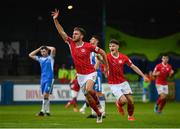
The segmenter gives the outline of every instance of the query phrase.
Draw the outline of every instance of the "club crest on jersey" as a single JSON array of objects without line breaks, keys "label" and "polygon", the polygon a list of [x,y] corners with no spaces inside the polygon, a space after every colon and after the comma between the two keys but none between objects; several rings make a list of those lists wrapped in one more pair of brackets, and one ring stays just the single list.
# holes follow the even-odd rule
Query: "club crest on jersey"
[{"label": "club crest on jersey", "polygon": [[81,49],[81,52],[85,52],[85,49]]},{"label": "club crest on jersey", "polygon": [[117,63],[121,64],[122,62],[122,60],[118,60],[120,61]]}]

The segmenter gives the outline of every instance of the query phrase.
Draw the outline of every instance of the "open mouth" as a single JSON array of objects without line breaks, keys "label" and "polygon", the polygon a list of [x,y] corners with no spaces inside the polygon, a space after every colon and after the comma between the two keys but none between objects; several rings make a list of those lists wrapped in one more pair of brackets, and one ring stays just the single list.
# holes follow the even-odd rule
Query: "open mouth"
[{"label": "open mouth", "polygon": [[112,52],[114,52],[114,49],[109,50]]}]

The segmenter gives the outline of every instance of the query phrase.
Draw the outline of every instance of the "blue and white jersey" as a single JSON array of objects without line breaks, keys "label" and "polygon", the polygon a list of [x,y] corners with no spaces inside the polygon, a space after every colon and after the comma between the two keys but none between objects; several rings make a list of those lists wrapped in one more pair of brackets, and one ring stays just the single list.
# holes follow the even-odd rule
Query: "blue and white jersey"
[{"label": "blue and white jersey", "polygon": [[[90,56],[91,64],[95,65],[96,63],[96,53],[95,52],[91,52]],[[101,74],[100,66],[97,70],[98,74],[100,72]]]},{"label": "blue and white jersey", "polygon": [[[102,80],[102,74],[100,68],[100,66],[97,70],[97,76],[95,84],[93,87],[94,90],[98,92],[102,92],[102,82],[101,84]],[[91,64],[95,65],[96,63],[96,53],[95,52],[91,52],[90,58],[91,60]]]},{"label": "blue and white jersey", "polygon": [[54,64],[54,60],[53,56],[49,55],[47,57],[37,56],[36,55],[36,60],[40,63],[41,71],[41,82],[45,82],[46,81],[54,78],[54,74],[53,70]]}]

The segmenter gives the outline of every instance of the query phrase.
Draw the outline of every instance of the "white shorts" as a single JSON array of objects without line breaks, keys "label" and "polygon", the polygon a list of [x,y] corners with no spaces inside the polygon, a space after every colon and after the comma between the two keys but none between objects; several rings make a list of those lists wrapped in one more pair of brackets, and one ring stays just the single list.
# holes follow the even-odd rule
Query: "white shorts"
[{"label": "white shorts", "polygon": [[74,98],[76,97],[77,98],[79,92],[72,90],[71,91],[71,97]]},{"label": "white shorts", "polygon": [[156,84],[156,87],[158,94],[159,95],[163,93],[167,95],[168,93],[168,85],[162,85]]},{"label": "white shorts", "polygon": [[92,72],[94,73],[86,74],[77,74],[77,79],[79,84],[81,88],[85,86],[87,81],[90,80],[94,81],[95,82],[96,81],[97,73],[98,72]]},{"label": "white shorts", "polygon": [[132,91],[128,82],[126,80],[125,82],[118,84],[109,84],[109,86],[113,94],[115,95],[117,101],[122,95],[131,94],[132,94]]}]

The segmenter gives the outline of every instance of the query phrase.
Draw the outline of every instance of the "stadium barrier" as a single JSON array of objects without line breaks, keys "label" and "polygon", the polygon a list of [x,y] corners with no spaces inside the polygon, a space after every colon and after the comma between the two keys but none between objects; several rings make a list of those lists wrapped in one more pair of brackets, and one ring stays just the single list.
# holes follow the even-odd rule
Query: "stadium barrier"
[{"label": "stadium barrier", "polygon": [[[13,104],[31,104],[39,102],[41,102],[42,98],[41,92],[39,88],[40,86],[37,84],[15,84],[11,81],[4,81],[0,86],[0,104],[6,105]],[[51,95],[50,99],[52,103],[60,103],[69,101],[71,98],[71,93],[70,88],[68,84],[60,85],[62,84],[54,84],[53,94]],[[173,100],[180,101],[180,80],[176,80],[175,83],[169,83],[169,94],[168,98],[171,100]],[[143,89],[139,82],[130,82],[131,87],[133,92],[134,99],[137,103],[137,101],[142,101],[142,91]],[[103,83],[103,91],[105,94],[105,95],[107,102],[114,102],[115,100],[115,98],[112,93],[107,83]],[[149,90],[149,100],[151,101],[155,101],[157,98],[158,97],[154,82],[150,85]],[[85,99],[83,94],[80,90],[77,100],[80,101],[85,101]]]},{"label": "stadium barrier", "polygon": [[14,85],[12,81],[4,81],[1,85],[1,94],[0,92],[1,96],[1,104],[8,105],[13,103],[13,87]]},{"label": "stadium barrier", "polygon": [[176,87],[176,91],[175,95],[176,101],[180,101],[180,79],[175,81]]}]

